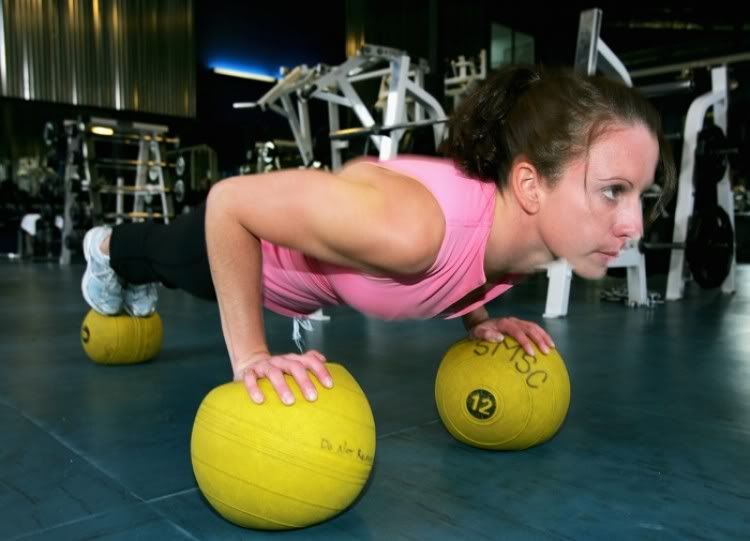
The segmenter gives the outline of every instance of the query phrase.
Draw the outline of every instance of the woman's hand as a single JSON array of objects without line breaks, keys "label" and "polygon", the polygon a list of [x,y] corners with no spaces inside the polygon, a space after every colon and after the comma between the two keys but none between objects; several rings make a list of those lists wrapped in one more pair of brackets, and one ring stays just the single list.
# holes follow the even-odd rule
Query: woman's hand
[{"label": "woman's hand", "polygon": [[540,351],[547,354],[555,345],[550,336],[536,323],[515,318],[502,318],[488,319],[472,327],[469,332],[472,338],[493,342],[501,342],[506,335],[514,338],[528,354],[533,355],[532,340]]},{"label": "woman's hand", "polygon": [[333,381],[325,365],[326,359],[319,351],[309,350],[302,354],[294,354],[272,355],[267,352],[259,352],[234,369],[234,381],[243,381],[250,396],[255,403],[259,404],[264,401],[264,397],[258,385],[258,379],[267,378],[271,383],[284,404],[291,405],[295,401],[294,396],[285,379],[284,374],[289,374],[293,376],[303,394],[308,401],[314,401],[317,397],[316,390],[308,374],[308,370],[314,374],[324,387],[329,388],[333,387]]}]

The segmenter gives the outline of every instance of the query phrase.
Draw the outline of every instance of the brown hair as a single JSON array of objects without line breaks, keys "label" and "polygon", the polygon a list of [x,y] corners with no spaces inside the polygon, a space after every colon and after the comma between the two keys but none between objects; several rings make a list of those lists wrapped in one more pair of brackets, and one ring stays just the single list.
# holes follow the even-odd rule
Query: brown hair
[{"label": "brown hair", "polygon": [[614,123],[643,124],[658,140],[660,156],[657,176],[661,185],[661,194],[651,213],[651,218],[656,217],[675,191],[675,168],[670,148],[663,135],[660,116],[651,104],[634,89],[604,77],[591,77],[578,75],[569,70],[544,71],[526,66],[509,66],[494,72],[463,101],[449,122],[450,134],[439,150],[452,158],[465,173],[472,177],[495,182],[502,191],[514,159],[524,154],[552,186],[569,162],[586,154],[591,145]]}]

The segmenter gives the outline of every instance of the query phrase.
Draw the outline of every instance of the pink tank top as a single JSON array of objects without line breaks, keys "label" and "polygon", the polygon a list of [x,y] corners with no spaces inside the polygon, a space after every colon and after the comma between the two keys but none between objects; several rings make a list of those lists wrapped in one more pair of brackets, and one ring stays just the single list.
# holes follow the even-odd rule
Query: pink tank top
[{"label": "pink tank top", "polygon": [[[474,310],[511,288],[517,277],[509,275],[495,284],[488,284],[483,267],[485,249],[494,217],[495,184],[466,177],[450,160],[409,156],[401,157],[377,164],[415,179],[429,189],[439,204],[445,216],[446,230],[436,261],[429,269],[417,275],[389,277],[371,275],[357,270],[324,262],[297,251],[262,241],[264,306],[277,313],[294,317],[303,317],[326,305],[348,305],[365,314],[385,320],[408,319],[455,318]],[[471,301],[458,303],[473,291]],[[486,285],[482,291],[474,291]]]}]

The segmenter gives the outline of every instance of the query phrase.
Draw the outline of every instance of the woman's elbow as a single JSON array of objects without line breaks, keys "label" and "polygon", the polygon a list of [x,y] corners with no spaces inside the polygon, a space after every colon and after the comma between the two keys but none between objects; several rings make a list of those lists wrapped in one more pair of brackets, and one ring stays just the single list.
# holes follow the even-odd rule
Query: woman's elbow
[{"label": "woman's elbow", "polygon": [[237,189],[236,185],[238,177],[231,177],[222,180],[213,185],[209,191],[206,201],[206,216],[207,220],[214,216],[225,216],[230,213],[232,200],[236,200],[234,195]]}]

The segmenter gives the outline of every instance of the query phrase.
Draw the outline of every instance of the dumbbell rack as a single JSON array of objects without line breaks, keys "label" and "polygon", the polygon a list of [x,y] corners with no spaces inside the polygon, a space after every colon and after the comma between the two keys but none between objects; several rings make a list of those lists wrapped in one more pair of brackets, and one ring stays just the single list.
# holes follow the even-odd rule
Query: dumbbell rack
[{"label": "dumbbell rack", "polygon": [[172,185],[172,200],[177,214],[185,212],[205,199],[212,185],[219,180],[218,157],[216,151],[208,145],[202,144],[167,151],[167,160],[174,163],[174,175]]},{"label": "dumbbell rack", "polygon": [[[179,139],[167,137],[168,127],[159,125],[140,123],[125,123],[103,118],[92,118],[86,121],[65,121],[68,146],[65,174],[65,200],[63,240],[73,232],[72,210],[76,197],[73,186],[80,181],[81,192],[88,192],[91,214],[94,225],[123,223],[126,219],[136,222],[154,219],[168,223],[174,216],[172,195],[165,179],[165,170],[169,165],[162,158],[164,144],[179,145]],[[137,159],[125,159],[97,155],[97,141],[107,142],[113,151],[121,151],[138,145]],[[60,264],[69,264],[71,257],[71,249],[64,241],[60,258]],[[102,204],[102,194],[115,194],[114,213]],[[161,212],[146,211],[154,196],[159,198]],[[125,184],[125,174],[135,170],[134,183]],[[114,171],[116,175],[114,182],[106,182],[107,176],[102,173]],[[132,197],[132,210],[126,211],[126,197]]]}]

